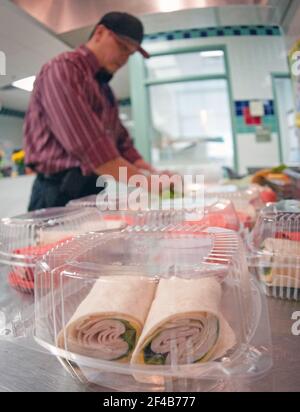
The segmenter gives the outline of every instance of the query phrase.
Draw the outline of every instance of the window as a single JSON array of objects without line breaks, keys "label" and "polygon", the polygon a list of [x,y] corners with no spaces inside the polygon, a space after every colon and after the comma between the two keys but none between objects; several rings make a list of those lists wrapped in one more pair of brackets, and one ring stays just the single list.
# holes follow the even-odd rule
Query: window
[{"label": "window", "polygon": [[185,53],[169,55],[165,55],[153,57],[147,61],[147,78],[153,80],[158,80],[190,76],[201,76],[221,74],[225,74],[224,52],[221,50],[211,50],[209,51],[202,51],[189,53]]},{"label": "window", "polygon": [[152,58],[147,62],[149,99],[152,130],[151,147],[152,160],[154,167],[176,169],[201,166],[211,163],[232,167],[234,163],[233,142],[229,95],[226,74],[225,56],[223,50],[212,50],[208,51],[158,56]]}]

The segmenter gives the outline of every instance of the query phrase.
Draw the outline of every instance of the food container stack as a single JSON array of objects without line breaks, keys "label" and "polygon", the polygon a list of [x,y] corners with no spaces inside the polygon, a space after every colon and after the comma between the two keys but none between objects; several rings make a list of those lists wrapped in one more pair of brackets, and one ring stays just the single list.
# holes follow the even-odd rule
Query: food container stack
[{"label": "food container stack", "polygon": [[236,379],[253,378],[266,372],[272,365],[268,319],[265,300],[254,277],[249,276],[243,243],[236,232],[217,228],[202,230],[192,225],[189,230],[174,229],[140,232],[131,228],[107,232],[80,235],[48,252],[37,265],[35,276],[35,340],[43,347],[59,358],[70,373],[82,382],[124,391],[195,391],[224,390],[224,386]]},{"label": "food container stack", "polygon": [[173,229],[175,226],[189,229],[189,225],[196,225],[200,227],[219,227],[236,231],[240,231],[241,225],[238,215],[232,203],[228,200],[209,199],[205,202],[195,203],[194,200],[186,198],[182,199],[166,200],[162,200],[160,204],[156,204],[157,209],[146,208],[142,210],[134,211],[129,209],[125,210],[114,210],[104,209],[102,199],[94,195],[71,201],[68,205],[68,207],[98,208],[103,209],[102,214],[103,221],[108,221],[120,219],[136,231],[163,230]]},{"label": "food container stack", "polygon": [[34,302],[34,271],[37,260],[50,250],[58,247],[62,242],[65,244],[78,234],[93,231],[101,231],[126,226],[118,224],[104,221],[100,213],[96,210],[75,208],[71,209],[61,208],[51,208],[37,211],[14,217],[2,219],[0,223],[0,285],[1,289],[0,308],[1,315],[0,336],[13,337],[26,336],[27,330],[33,328]]},{"label": "food container stack", "polygon": [[203,228],[216,227],[232,230],[238,232],[240,232],[242,228],[238,215],[234,206],[232,202],[228,200],[223,200],[209,199],[204,202],[204,206],[200,207],[191,206],[186,202],[184,210],[184,224],[187,228],[191,225],[196,225]]},{"label": "food container stack", "polygon": [[250,265],[254,273],[258,276],[262,283],[266,294],[273,297],[291,300],[300,300],[300,202],[295,200],[284,200],[277,203],[269,205],[262,210],[251,236],[250,243]]},{"label": "food container stack", "polygon": [[255,223],[257,213],[264,205],[259,188],[255,185],[252,185],[244,189],[241,189],[234,185],[225,185],[221,186],[215,185],[205,186],[205,197],[206,201],[213,199],[224,199],[228,200],[232,202],[235,208],[241,224],[245,229],[252,229]]},{"label": "food container stack", "polygon": [[163,200],[159,198],[152,199],[152,204],[150,197],[146,191],[146,197],[137,200],[133,207],[129,204],[130,198],[130,191],[125,195],[119,194],[115,197],[110,196],[106,193],[101,193],[98,195],[93,195],[74,200],[68,203],[67,208],[79,207],[82,208],[92,208],[97,209],[101,212],[103,220],[109,222],[120,221],[127,225],[133,226],[138,230],[156,230],[170,225],[174,225],[182,223],[184,219],[184,214],[183,210],[176,206],[172,200],[163,206]]}]

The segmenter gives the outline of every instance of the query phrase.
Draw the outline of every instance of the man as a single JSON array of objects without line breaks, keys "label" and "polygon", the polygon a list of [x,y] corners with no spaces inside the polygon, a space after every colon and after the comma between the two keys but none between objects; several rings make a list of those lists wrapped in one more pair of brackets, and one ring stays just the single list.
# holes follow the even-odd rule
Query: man
[{"label": "man", "polygon": [[143,25],[138,19],[125,13],[113,12],[104,16],[96,26],[88,42],[74,51],[61,54],[45,65],[37,77],[25,121],[24,132],[26,164],[38,173],[33,186],[29,207],[30,211],[47,207],[64,206],[69,200],[100,192],[95,183],[99,175],[111,175],[118,181],[119,167],[127,167],[127,178],[145,171],[149,174],[157,172],[142,157],[134,147],[128,133],[119,120],[117,103],[108,83],[116,72],[127,63],[129,57],[137,51],[147,58],[148,54],[140,47],[143,37]]}]

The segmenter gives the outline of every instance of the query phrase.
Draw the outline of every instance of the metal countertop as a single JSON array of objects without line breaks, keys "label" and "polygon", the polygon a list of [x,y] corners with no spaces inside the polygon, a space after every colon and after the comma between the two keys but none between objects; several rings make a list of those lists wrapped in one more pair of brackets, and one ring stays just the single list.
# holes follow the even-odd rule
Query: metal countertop
[{"label": "metal countertop", "polygon": [[[42,392],[66,392],[109,391],[109,389],[100,387],[86,387],[73,379],[54,356],[30,350],[9,342],[0,340],[0,392],[12,391],[29,392],[33,391]],[[268,302],[271,326],[273,347],[274,365],[273,369],[264,377],[250,384],[244,384],[238,390],[252,391],[275,392],[279,391],[290,392],[300,392],[300,336],[293,336],[291,329],[294,322],[291,318],[293,312],[300,311],[300,302],[292,302],[268,298]]]}]

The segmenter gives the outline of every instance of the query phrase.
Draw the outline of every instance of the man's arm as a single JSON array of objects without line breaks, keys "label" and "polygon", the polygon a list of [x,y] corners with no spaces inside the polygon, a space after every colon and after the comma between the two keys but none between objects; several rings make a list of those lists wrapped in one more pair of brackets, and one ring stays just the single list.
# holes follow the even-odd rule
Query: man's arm
[{"label": "man's arm", "polygon": [[134,166],[141,171],[145,171],[150,173],[151,174],[158,174],[157,170],[154,168],[147,162],[142,158],[140,158],[134,162]]},{"label": "man's arm", "polygon": [[98,175],[108,175],[112,176],[115,180],[119,181],[119,168],[123,167],[127,169],[127,181],[123,182],[124,183],[128,183],[128,181],[132,176],[140,174],[140,170],[130,163],[125,159],[121,157],[117,157],[119,158],[114,159],[99,166],[99,167],[95,168],[94,172]]},{"label": "man's arm", "polygon": [[140,172],[146,171],[147,174],[151,174],[160,175],[160,176],[165,175],[171,178],[172,177],[175,175],[179,176],[177,175],[179,174],[170,171],[168,170],[159,171],[153,167],[152,166],[152,165],[148,163],[143,159],[141,158],[142,159],[138,159],[134,164],[134,166],[140,170]]},{"label": "man's arm", "polygon": [[130,163],[134,165],[136,161],[141,160],[142,160],[142,156],[134,146],[133,141],[127,130],[123,125],[121,121],[119,119],[118,130],[118,148],[122,157]]},{"label": "man's arm", "polygon": [[[94,173],[100,176],[107,175],[112,176],[116,181],[120,181],[119,176],[119,168],[126,168],[127,172],[126,177],[127,177],[126,181],[121,180],[122,183],[127,184],[130,178],[137,175],[141,175],[140,170],[130,163],[125,159],[121,157],[117,158],[104,164],[95,169]],[[150,192],[153,188],[152,186],[151,175],[147,176],[143,176],[147,185],[144,189]],[[158,189],[160,193],[162,190],[161,184]],[[155,188],[156,191],[156,185]]]},{"label": "man's arm", "polygon": [[[110,135],[108,135],[101,121],[92,109],[84,88],[83,83],[82,75],[80,71],[70,63],[66,61],[60,61],[53,64],[44,75],[41,93],[41,100],[47,113],[49,125],[56,138],[58,139],[66,151],[76,157],[92,171],[99,175],[108,174],[119,180],[119,167],[127,167],[127,180],[134,175],[140,174],[139,169],[129,160],[133,159],[135,161],[141,158],[140,154],[135,150],[125,128],[124,140],[121,143],[122,152],[116,147]],[[147,178],[149,183],[148,187],[150,188],[150,178]]]},{"label": "man's arm", "polygon": [[145,161],[141,155],[134,146],[133,142],[127,130],[120,121],[120,131],[119,136],[118,147],[122,156],[130,163],[136,167],[141,173],[145,174],[144,171],[148,172],[147,174],[158,174],[155,168],[152,167],[149,163]]}]

